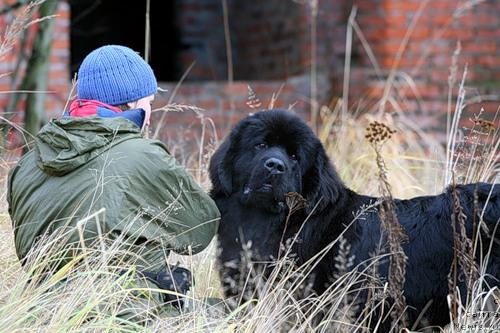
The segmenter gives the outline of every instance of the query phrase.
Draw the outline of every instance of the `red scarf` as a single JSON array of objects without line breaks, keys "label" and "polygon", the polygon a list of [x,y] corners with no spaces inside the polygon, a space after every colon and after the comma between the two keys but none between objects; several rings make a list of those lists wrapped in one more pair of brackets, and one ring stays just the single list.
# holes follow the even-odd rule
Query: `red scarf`
[{"label": "red scarf", "polygon": [[73,117],[85,117],[97,115],[98,108],[100,107],[108,109],[119,113],[123,111],[120,108],[103,103],[96,100],[76,99],[70,104],[69,115]]}]

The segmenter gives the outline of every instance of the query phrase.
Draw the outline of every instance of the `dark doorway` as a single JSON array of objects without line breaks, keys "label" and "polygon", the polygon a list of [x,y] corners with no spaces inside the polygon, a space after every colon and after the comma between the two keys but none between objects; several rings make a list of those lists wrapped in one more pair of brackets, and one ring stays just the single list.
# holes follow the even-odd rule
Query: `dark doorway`
[{"label": "dark doorway", "polygon": [[[98,0],[70,0],[71,12],[71,76],[77,71],[82,61],[87,54],[97,47],[109,44],[118,44],[127,46],[139,52],[143,57],[145,44],[145,26],[146,0],[126,1]],[[153,69],[159,81],[174,81],[179,79],[176,59],[179,48],[179,42],[175,24],[175,11],[174,1],[151,0],[150,7],[151,49],[149,62]]]}]

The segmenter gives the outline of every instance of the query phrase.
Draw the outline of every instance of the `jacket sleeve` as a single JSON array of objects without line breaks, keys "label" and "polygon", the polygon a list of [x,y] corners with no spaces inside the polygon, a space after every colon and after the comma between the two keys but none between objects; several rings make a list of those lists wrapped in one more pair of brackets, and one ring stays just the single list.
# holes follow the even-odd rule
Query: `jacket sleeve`
[{"label": "jacket sleeve", "polygon": [[215,203],[192,178],[183,167],[176,162],[175,158],[170,155],[161,143],[153,141],[149,141],[148,147],[137,157],[140,167],[135,169],[133,179],[129,181],[130,187],[135,187],[133,191],[128,191],[127,195],[134,196],[133,201],[137,201],[144,219],[150,221],[153,225],[154,235],[145,235],[148,239],[161,240],[162,245],[180,254],[197,253],[208,246],[217,231],[220,218],[220,214]]}]

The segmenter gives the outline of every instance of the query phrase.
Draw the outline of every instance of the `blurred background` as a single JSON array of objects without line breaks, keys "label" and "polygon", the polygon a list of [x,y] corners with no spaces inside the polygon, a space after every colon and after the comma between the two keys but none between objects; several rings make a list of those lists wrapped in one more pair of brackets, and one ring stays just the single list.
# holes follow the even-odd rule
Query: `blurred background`
[{"label": "blurred background", "polygon": [[[203,114],[213,120],[218,136],[223,136],[238,119],[259,108],[267,108],[271,101],[275,107],[295,109],[315,127],[321,116],[321,106],[334,106],[340,98],[347,109],[356,114],[378,111],[401,112],[417,122],[420,128],[442,140],[450,100],[455,102],[463,71],[467,67],[465,107],[470,114],[478,114],[483,107],[482,118],[493,120],[500,104],[500,0],[301,0],[261,0],[247,1],[225,0],[139,0],[124,2],[105,0],[47,0],[30,9],[28,15],[33,19],[55,15],[51,18],[31,25],[23,31],[0,63],[0,91],[38,91],[38,93],[0,93],[0,114],[34,134],[49,118],[61,116],[72,87],[71,81],[85,55],[97,47],[107,44],[124,44],[146,56],[165,92],[160,93],[155,106],[160,107],[168,103],[193,105],[204,110]],[[170,142],[193,141],[199,131],[199,114],[192,112],[156,112],[157,136]],[[0,31],[5,35],[16,14],[27,8],[28,0],[0,0]],[[12,148],[21,142],[10,126],[3,126],[3,137]]]}]

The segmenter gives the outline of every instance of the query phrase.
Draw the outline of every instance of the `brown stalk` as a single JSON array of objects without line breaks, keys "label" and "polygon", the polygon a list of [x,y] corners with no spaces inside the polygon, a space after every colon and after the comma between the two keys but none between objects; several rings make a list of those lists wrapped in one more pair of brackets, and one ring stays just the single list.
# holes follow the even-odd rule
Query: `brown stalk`
[{"label": "brown stalk", "polygon": [[394,303],[390,314],[392,319],[392,327],[404,327],[406,323],[405,308],[406,310],[406,300],[403,292],[403,288],[405,280],[406,266],[407,259],[402,247],[402,243],[408,240],[406,233],[399,223],[390,184],[388,180],[386,165],[381,153],[381,150],[385,142],[390,139],[396,131],[382,123],[375,121],[367,126],[366,136],[376,154],[376,163],[379,170],[379,187],[382,198],[379,210],[379,214],[382,226],[387,235],[388,250],[391,255],[390,258],[388,278],[388,292]]},{"label": "brown stalk", "polygon": [[[474,260],[474,245],[472,239],[467,237],[465,225],[467,216],[465,214],[461,205],[459,193],[456,187],[454,176],[452,180],[451,190],[453,202],[453,206],[451,218],[451,224],[454,247],[453,260],[448,282],[452,301],[452,319],[458,318],[458,309],[459,301],[457,287],[457,278],[459,274],[460,267],[465,278],[468,294],[472,292],[474,283],[479,277],[479,269]],[[475,194],[474,205],[474,214],[476,214],[477,193]],[[475,218],[474,216],[473,227],[475,230]],[[457,232],[457,224],[459,229]]]},{"label": "brown stalk", "polygon": [[285,248],[284,239],[288,225],[289,220],[292,215],[299,210],[307,207],[307,203],[306,199],[302,197],[299,193],[294,192],[290,192],[285,194],[285,198],[286,204],[289,210],[285,222],[285,224],[280,243],[278,258],[280,258],[282,249]]}]

